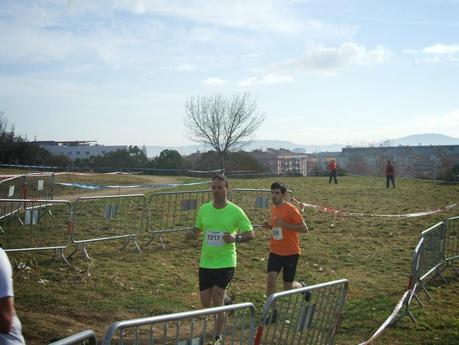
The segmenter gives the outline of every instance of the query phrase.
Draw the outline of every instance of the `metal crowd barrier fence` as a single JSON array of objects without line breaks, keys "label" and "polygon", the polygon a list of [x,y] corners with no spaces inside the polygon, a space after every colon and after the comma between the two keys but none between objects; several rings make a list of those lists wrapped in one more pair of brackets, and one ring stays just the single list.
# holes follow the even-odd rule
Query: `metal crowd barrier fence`
[{"label": "metal crowd barrier fence", "polygon": [[424,238],[421,238],[413,252],[412,259],[411,273],[407,293],[404,298],[402,303],[403,309],[402,313],[395,317],[390,323],[390,325],[394,325],[402,318],[407,314],[413,322],[417,325],[417,322],[414,316],[409,307],[413,298],[415,298],[419,305],[424,306],[420,300],[417,296],[420,288],[420,280],[421,274],[419,269],[421,260],[421,256],[424,249]]},{"label": "metal crowd barrier fence", "polygon": [[214,341],[216,334],[216,325],[219,317],[223,317],[223,344],[253,345],[255,325],[255,309],[253,303],[241,303],[232,305],[170,314],[117,322],[109,327],[103,340],[103,345],[116,344],[129,344],[136,345],[140,344],[185,345],[204,345]]},{"label": "metal crowd barrier fence", "polygon": [[86,259],[90,259],[87,250],[87,243],[100,241],[122,239],[127,240],[121,250],[125,249],[131,241],[139,252],[141,251],[135,238],[144,231],[145,197],[143,194],[130,194],[128,195],[81,197],[76,200],[73,206],[72,213],[72,241],[76,246],[75,250],[71,253],[69,257],[73,256],[77,250],[81,250]]},{"label": "metal crowd barrier fence", "polygon": [[[253,226],[258,227],[265,221],[269,221],[271,218],[271,208],[272,204],[271,191],[270,189],[254,189],[238,188],[231,191],[229,198],[235,204],[242,208],[250,220]],[[292,191],[287,191],[287,200],[291,199]]]},{"label": "metal crowd barrier fence", "polygon": [[[69,243],[69,235],[71,220],[71,202],[64,200],[0,199],[0,209],[9,208],[12,210],[18,209],[17,215],[21,220],[22,226],[14,222],[9,218],[2,219],[4,226],[4,231],[0,237],[6,252],[12,252],[54,250],[68,264],[63,252]],[[52,210],[53,216],[46,216],[48,210]]]},{"label": "metal crowd barrier fence", "polygon": [[348,288],[348,281],[344,279],[276,293],[270,296],[264,306],[262,317],[262,323],[258,328],[254,345],[280,345],[325,344],[333,344],[335,335],[343,308]]},{"label": "metal crowd barrier fence", "polygon": [[168,192],[160,192],[151,194],[147,205],[148,231],[152,236],[146,245],[152,242],[156,236],[159,236],[161,247],[166,248],[162,237],[166,233],[188,230],[193,227],[199,207],[212,199],[210,190],[198,190],[194,191]]},{"label": "metal crowd barrier fence", "polygon": [[63,339],[53,342],[47,345],[97,345],[97,342],[95,333],[91,330],[86,330],[81,332],[74,335],[72,335]]},{"label": "metal crowd barrier fence", "polygon": [[459,275],[459,271],[454,265],[455,260],[459,259],[459,217],[453,217],[445,220],[445,245],[444,254],[443,258],[447,265],[448,266],[452,267],[455,272]]},{"label": "metal crowd barrier fence", "polygon": [[413,298],[414,298],[422,308],[423,304],[417,295],[421,290],[424,291],[428,298],[432,299],[425,285],[437,275],[446,282],[446,280],[441,274],[444,265],[447,261],[446,257],[453,254],[457,247],[457,240],[454,229],[450,229],[452,235],[449,241],[447,239],[447,231],[448,221],[452,219],[453,224],[457,226],[455,222],[459,217],[451,218],[444,222],[440,222],[422,232],[418,243],[413,253],[410,280],[408,288],[408,296],[403,301],[403,312],[391,322],[392,325],[399,321],[403,316],[408,315],[413,322],[417,322],[409,307]]},{"label": "metal crowd barrier fence", "polygon": [[23,199],[38,199],[51,200],[53,199],[54,183],[54,173],[32,173],[30,174],[26,174],[26,179],[25,181]]},{"label": "metal crowd barrier fence", "polygon": [[24,175],[20,175],[11,177],[4,180],[0,181],[0,197],[4,199],[21,199],[23,196],[23,188],[25,184],[26,176]]},{"label": "metal crowd barrier fence", "polygon": [[440,267],[443,263],[445,230],[443,221],[421,232],[421,238],[424,240],[420,250],[420,254],[418,258],[418,262],[416,275],[416,279],[420,286],[429,298],[432,299],[425,286],[434,276],[438,275],[445,281],[446,281],[440,273]]},{"label": "metal crowd barrier fence", "polygon": [[[21,199],[23,194],[23,187],[25,183],[25,175],[21,175],[13,177],[0,181],[0,198],[7,199]],[[20,204],[16,203],[0,203],[0,220],[7,217],[17,214],[20,208]],[[0,234],[3,230],[0,225]]]}]

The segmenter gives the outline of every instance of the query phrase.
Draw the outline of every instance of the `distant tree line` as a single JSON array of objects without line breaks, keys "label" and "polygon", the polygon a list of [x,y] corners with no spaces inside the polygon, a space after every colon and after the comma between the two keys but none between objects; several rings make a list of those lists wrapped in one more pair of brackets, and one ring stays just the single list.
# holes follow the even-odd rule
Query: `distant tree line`
[{"label": "distant tree line", "polygon": [[[0,112],[0,164],[52,166],[62,168],[73,167],[85,169],[110,168],[120,168],[133,169],[138,168],[166,170],[177,173],[183,170],[215,170],[221,167],[222,152],[213,151],[202,153],[197,153],[183,157],[177,150],[163,150],[160,155],[152,159],[148,159],[144,152],[138,146],[129,146],[127,150],[120,150],[108,153],[102,156],[93,156],[89,158],[72,161],[65,155],[53,155],[47,150],[21,136],[14,133],[14,127],[8,128],[8,122],[4,113]],[[258,163],[255,159],[245,152],[225,152],[226,170],[251,170],[261,171],[266,169]]]},{"label": "distant tree line", "polygon": [[[197,153],[187,156],[181,156],[178,151],[166,149],[161,152],[159,156],[149,160],[142,150],[135,146],[129,146],[128,150],[120,150],[108,153],[103,156],[95,156],[84,159],[76,159],[74,163],[75,167],[98,170],[98,168],[149,169],[156,169],[163,173],[179,173],[184,170],[218,170],[221,166],[221,153],[211,151],[204,153]],[[246,152],[227,152],[225,156],[227,170],[264,171],[265,168]]]},{"label": "distant tree line", "polygon": [[0,111],[0,164],[7,164],[32,165],[58,166],[63,167],[69,166],[71,162],[69,158],[63,155],[57,156],[53,155],[48,151],[40,147],[35,143],[27,141],[27,139],[15,134],[13,125],[9,131],[7,119],[4,113]]}]

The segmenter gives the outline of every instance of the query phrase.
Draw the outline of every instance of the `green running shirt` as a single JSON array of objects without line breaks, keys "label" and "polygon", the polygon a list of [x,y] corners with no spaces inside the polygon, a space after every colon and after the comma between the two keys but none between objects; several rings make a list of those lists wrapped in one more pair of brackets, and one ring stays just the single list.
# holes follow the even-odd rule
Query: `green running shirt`
[{"label": "green running shirt", "polygon": [[248,232],[253,229],[249,219],[241,208],[230,202],[223,208],[219,209],[214,208],[212,201],[202,205],[199,210],[195,223],[195,227],[203,232],[201,257],[200,260],[200,267],[213,269],[222,268],[236,267],[237,257],[235,243],[226,243],[223,239],[223,233],[226,232],[234,235],[238,232]]}]

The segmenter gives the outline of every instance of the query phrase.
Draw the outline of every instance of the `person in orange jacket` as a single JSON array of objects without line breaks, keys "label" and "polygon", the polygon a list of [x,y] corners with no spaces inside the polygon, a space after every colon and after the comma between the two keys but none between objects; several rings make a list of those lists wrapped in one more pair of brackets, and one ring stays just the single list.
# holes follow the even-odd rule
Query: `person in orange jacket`
[{"label": "person in orange jacket", "polygon": [[333,178],[335,184],[338,184],[337,179],[337,173],[336,171],[337,167],[336,160],[333,158],[331,158],[329,162],[329,174],[330,172],[329,179],[329,183],[331,183]]}]

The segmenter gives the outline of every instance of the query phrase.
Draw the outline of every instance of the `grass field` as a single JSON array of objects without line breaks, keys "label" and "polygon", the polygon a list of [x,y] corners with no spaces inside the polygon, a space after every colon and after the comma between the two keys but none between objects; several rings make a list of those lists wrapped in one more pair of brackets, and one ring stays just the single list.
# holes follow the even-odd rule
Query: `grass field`
[{"label": "grass field", "polygon": [[[87,329],[93,329],[101,339],[108,326],[115,321],[199,308],[197,273],[200,248],[198,243],[184,240],[183,234],[166,235],[166,250],[161,249],[158,242],[153,242],[139,254],[131,248],[119,253],[121,243],[114,241],[89,245],[91,260],[85,261],[81,255],[74,256],[68,268],[60,260],[52,261],[50,254],[10,253],[10,259],[15,267],[14,274],[17,312],[23,324],[23,331],[28,344],[43,344],[56,337],[63,337]],[[301,238],[302,255],[296,276],[313,284],[344,278],[349,280],[349,291],[342,320],[336,339],[336,344],[356,344],[369,338],[388,316],[406,289],[410,270],[412,251],[417,243],[421,231],[446,218],[459,214],[459,205],[449,211],[420,218],[337,217],[306,208],[303,214],[311,231]],[[294,177],[281,179],[293,190],[296,197],[303,202],[353,212],[396,214],[429,210],[459,202],[459,185],[448,185],[408,179],[397,179],[397,189],[386,189],[384,178],[366,177],[341,177],[338,185],[328,185],[328,178]],[[412,309],[419,322],[418,327],[405,317],[395,327],[387,329],[374,344],[459,344],[459,278],[454,275],[452,270],[446,270],[447,284],[435,281],[429,288],[434,300],[430,301],[421,293],[425,308],[420,308],[413,302]],[[260,312],[265,300],[266,259],[268,252],[268,233],[258,229],[256,239],[239,247],[236,274],[230,288],[237,296],[237,302],[252,301]],[[231,179],[232,188],[269,188],[274,178],[257,179]],[[81,192],[59,188],[56,195],[74,195]],[[113,180],[106,181],[102,175],[89,183],[113,184]],[[124,176],[123,183],[137,183]],[[140,243],[146,243],[147,235],[140,237]],[[78,182],[90,182],[80,176]]]}]

